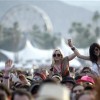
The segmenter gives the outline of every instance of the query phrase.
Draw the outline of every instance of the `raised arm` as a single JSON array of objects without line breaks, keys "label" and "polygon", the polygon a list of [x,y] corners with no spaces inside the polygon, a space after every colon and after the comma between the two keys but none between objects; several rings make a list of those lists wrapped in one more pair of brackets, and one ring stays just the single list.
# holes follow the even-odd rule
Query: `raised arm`
[{"label": "raised arm", "polygon": [[71,39],[68,39],[68,44],[69,46],[76,55],[77,57],[85,60],[90,60],[90,57],[88,56],[81,55],[78,50],[74,47],[71,41]]},{"label": "raised arm", "polygon": [[76,54],[74,53],[70,55],[69,54],[68,59],[69,61],[75,58],[76,56]]},{"label": "raised arm", "polygon": [[5,71],[3,75],[3,84],[7,86],[9,89],[10,85],[10,71],[12,67],[12,60],[7,60],[5,63]]}]

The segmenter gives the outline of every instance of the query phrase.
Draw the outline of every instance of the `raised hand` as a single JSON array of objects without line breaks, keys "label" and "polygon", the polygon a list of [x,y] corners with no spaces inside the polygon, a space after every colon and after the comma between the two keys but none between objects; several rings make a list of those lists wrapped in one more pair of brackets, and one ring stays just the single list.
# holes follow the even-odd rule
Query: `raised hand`
[{"label": "raised hand", "polygon": [[26,84],[30,85],[30,84],[24,74],[19,74],[19,77],[20,81],[23,85]]},{"label": "raised hand", "polygon": [[5,63],[5,71],[10,71],[11,70],[13,66],[12,65],[13,61],[9,59],[9,61],[8,59]]},{"label": "raised hand", "polygon": [[71,39],[68,39],[68,43],[69,47],[73,47],[73,45]]}]

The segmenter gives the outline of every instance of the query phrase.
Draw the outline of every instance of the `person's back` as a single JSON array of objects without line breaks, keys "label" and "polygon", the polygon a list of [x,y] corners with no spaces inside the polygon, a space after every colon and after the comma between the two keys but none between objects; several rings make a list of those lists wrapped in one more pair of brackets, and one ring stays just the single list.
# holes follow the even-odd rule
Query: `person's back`
[{"label": "person's back", "polygon": [[12,97],[11,100],[33,100],[31,94],[25,90],[17,90],[12,93]]}]

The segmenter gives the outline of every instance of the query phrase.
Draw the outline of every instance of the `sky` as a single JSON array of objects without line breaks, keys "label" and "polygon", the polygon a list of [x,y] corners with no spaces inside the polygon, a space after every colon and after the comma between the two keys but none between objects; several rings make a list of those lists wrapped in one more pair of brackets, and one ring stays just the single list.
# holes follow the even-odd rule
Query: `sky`
[{"label": "sky", "polygon": [[[64,2],[71,5],[78,6],[82,7],[91,11],[93,11],[93,12],[97,10],[100,12],[100,0],[59,0],[59,1],[62,1]],[[16,0],[0,0],[0,1],[16,1]],[[28,1],[28,0],[21,0],[21,1]],[[48,0],[48,1],[54,1],[54,0]],[[33,1],[33,0],[29,0],[29,1]],[[43,1],[47,1],[47,0],[43,0]],[[20,1],[20,0],[17,0],[17,1]],[[42,0],[39,0],[42,1]],[[35,1],[35,0],[34,0]]]},{"label": "sky", "polygon": [[76,6],[79,6],[94,12],[94,11],[98,10],[100,13],[100,0],[61,0],[59,1],[63,1],[68,4]]}]

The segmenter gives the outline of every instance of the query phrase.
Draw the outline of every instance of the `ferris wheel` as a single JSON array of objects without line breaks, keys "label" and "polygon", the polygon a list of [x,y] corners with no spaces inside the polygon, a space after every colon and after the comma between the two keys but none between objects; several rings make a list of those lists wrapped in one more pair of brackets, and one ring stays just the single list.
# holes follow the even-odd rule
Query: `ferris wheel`
[{"label": "ferris wheel", "polygon": [[41,30],[45,29],[43,28],[45,24],[45,26],[47,30],[45,31],[51,32],[53,31],[53,27],[51,21],[49,17],[43,10],[36,6],[28,4],[22,4],[24,5],[19,5],[15,6],[10,9],[2,16],[0,24],[1,24],[6,27],[12,27],[15,22],[18,22],[19,26],[19,29],[23,31],[26,31],[31,30],[33,25],[37,25]]},{"label": "ferris wheel", "polygon": [[[10,51],[12,51],[14,50],[10,48],[18,49],[17,50],[17,52],[20,48],[21,49],[24,47],[26,39],[24,36],[29,37],[26,35],[21,33],[29,33],[33,28],[33,26],[38,26],[39,28],[42,32],[45,31],[49,33],[52,33],[53,29],[53,26],[49,17],[43,10],[36,6],[29,4],[21,4],[23,5],[18,5],[11,8],[3,15],[0,21],[0,26],[2,26],[4,32],[0,32],[2,33],[0,36],[1,37],[3,38],[0,38],[0,48],[7,49],[9,48]],[[12,31],[16,28],[17,26],[17,31]],[[17,34],[20,33],[20,35]],[[8,31],[10,30],[11,32]],[[4,42],[3,44],[1,43]],[[6,40],[6,44],[5,42]],[[15,49],[14,51],[16,51]],[[11,33],[13,34],[10,34]],[[13,47],[10,47],[11,46]]]}]

